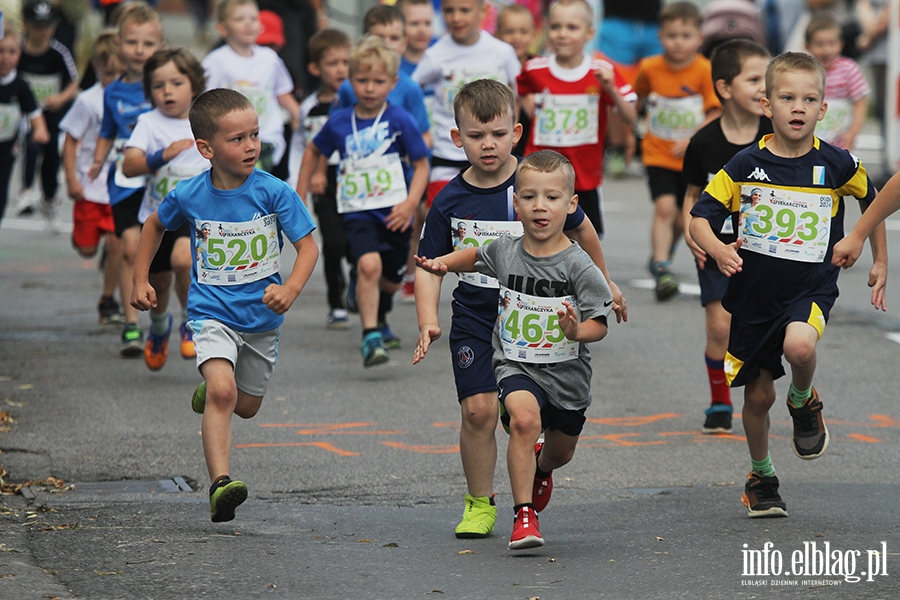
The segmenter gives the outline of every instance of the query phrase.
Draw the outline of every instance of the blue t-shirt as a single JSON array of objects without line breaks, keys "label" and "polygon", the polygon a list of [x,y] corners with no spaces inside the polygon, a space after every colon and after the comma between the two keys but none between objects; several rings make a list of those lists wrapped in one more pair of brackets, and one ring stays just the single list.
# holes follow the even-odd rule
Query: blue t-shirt
[{"label": "blue t-shirt", "polygon": [[[168,230],[175,230],[187,220],[196,232],[192,239],[194,262],[192,269],[192,281],[188,298],[188,313],[191,320],[214,319],[237,331],[246,332],[262,332],[278,328],[283,321],[283,316],[277,314],[262,303],[265,288],[271,283],[282,284],[282,279],[278,272],[259,280],[237,285],[208,285],[199,280],[198,262],[203,261],[208,268],[209,255],[205,244],[197,242],[204,237],[201,231],[205,226],[218,230],[222,228],[222,224],[250,222],[271,215],[277,215],[277,239],[280,251],[283,247],[282,232],[293,244],[316,229],[312,219],[294,189],[278,178],[256,169],[238,189],[222,190],[211,185],[210,171],[178,183],[177,187],[166,196],[157,211],[161,223]],[[225,241],[226,252],[233,252],[231,241]]]},{"label": "blue t-shirt", "polygon": [[[129,139],[137,121],[138,116],[152,109],[151,103],[144,97],[143,85],[141,81],[130,83],[123,82],[121,78],[108,85],[104,90],[104,104],[100,132],[100,137],[114,140],[114,146],[115,158],[119,158],[119,152],[123,152],[125,143]],[[108,185],[111,204],[115,204],[134,193],[138,189],[143,189],[143,184],[133,188],[121,187],[115,183],[116,168],[109,168]]]},{"label": "blue t-shirt", "polygon": [[[377,127],[372,127],[376,119],[356,119],[358,137],[354,136],[352,123],[355,107],[334,109],[326,123],[313,140],[316,147],[325,157],[331,156],[333,152],[338,151],[341,159],[350,158],[356,160],[373,156],[380,156],[396,153],[402,158],[407,157],[410,163],[428,157],[428,149],[416,124],[405,110],[388,103]],[[344,220],[365,219],[383,222],[391,212],[392,207],[366,211],[353,212],[344,214]],[[403,163],[405,178],[409,181],[411,169],[408,163]]]},{"label": "blue t-shirt", "polygon": [[[387,96],[387,101],[391,104],[407,111],[413,118],[419,129],[420,133],[425,133],[429,131],[430,125],[422,88],[410,79],[409,75],[399,72],[397,83]],[[337,108],[343,108],[351,107],[356,104],[357,100],[349,79],[343,82],[338,91],[338,97]]]},{"label": "blue t-shirt", "polygon": [[[493,188],[478,188],[465,181],[461,173],[455,177],[438,193],[428,214],[419,240],[418,255],[433,258],[447,254],[453,251],[451,218],[488,221],[519,221],[513,206],[514,173],[508,180]],[[481,287],[460,281],[453,293],[455,315],[471,316],[491,326],[496,322],[498,307],[498,289]],[[567,216],[564,229],[568,231],[577,228],[586,218],[580,205],[573,214]]]}]

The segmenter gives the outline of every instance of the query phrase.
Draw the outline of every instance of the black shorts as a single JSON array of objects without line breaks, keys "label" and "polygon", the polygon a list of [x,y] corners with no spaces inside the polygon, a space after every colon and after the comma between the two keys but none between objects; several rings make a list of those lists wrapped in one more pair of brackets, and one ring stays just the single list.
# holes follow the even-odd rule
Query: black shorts
[{"label": "black shorts", "polygon": [[594,227],[600,239],[602,240],[605,232],[604,225],[602,203],[602,192],[600,188],[589,190],[576,190],[579,205]]},{"label": "black shorts", "polygon": [[671,194],[675,195],[678,208],[683,207],[685,192],[687,187],[682,178],[682,172],[656,167],[647,166],[646,169],[651,195],[651,199],[654,203],[659,196]]},{"label": "black shorts", "polygon": [[186,221],[177,230],[171,231],[166,231],[163,236],[160,246],[149,267],[149,273],[158,273],[172,270],[171,261],[171,257],[176,241],[181,238],[191,236],[191,228]]},{"label": "black shorts", "polygon": [[121,237],[122,233],[128,229],[135,226],[140,226],[140,222],[138,216],[145,192],[145,188],[140,188],[122,200],[116,203],[111,205],[116,237]]},{"label": "black shorts", "polygon": [[382,277],[393,283],[401,283],[406,269],[410,245],[410,231],[390,231],[383,223],[367,219],[351,219],[344,222],[350,249],[350,253],[355,263],[365,254],[375,252],[379,253],[382,261]]},{"label": "black shorts", "polygon": [[729,278],[720,271],[714,259],[707,255],[704,269],[697,266],[699,284],[701,292],[700,295],[701,305],[705,306],[711,302],[723,299],[728,286]]},{"label": "black shorts", "polygon": [[498,388],[492,365],[493,350],[492,346],[493,324],[486,324],[481,320],[453,313],[449,337],[449,345],[452,357],[454,378],[459,401],[477,394],[492,392],[497,392]]},{"label": "black shorts", "polygon": [[800,299],[775,319],[761,323],[749,323],[739,320],[737,316],[732,316],[728,349],[725,359],[725,369],[727,381],[731,387],[739,387],[750,383],[758,378],[762,369],[769,371],[775,380],[786,374],[782,362],[784,336],[787,325],[793,322],[805,322],[816,328],[821,339],[837,294],[808,296]]},{"label": "black shorts", "polygon": [[510,419],[509,415],[506,411],[504,402],[507,395],[516,391],[528,391],[535,397],[540,407],[542,426],[542,430],[557,431],[570,436],[579,436],[583,430],[583,426],[586,420],[585,409],[577,410],[566,410],[558,408],[550,403],[544,390],[530,378],[524,375],[512,375],[501,380],[498,384],[500,391],[499,397],[501,405],[505,408],[501,411],[500,419],[504,426],[508,430]]}]

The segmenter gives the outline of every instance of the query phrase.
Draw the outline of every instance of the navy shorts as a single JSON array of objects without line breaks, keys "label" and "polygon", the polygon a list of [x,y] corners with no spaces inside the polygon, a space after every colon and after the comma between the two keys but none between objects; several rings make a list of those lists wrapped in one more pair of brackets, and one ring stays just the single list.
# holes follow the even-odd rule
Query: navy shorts
[{"label": "navy shorts", "polygon": [[351,219],[344,222],[350,253],[355,263],[365,254],[376,252],[380,254],[382,262],[382,277],[393,283],[401,283],[406,269],[410,245],[410,231],[391,231],[382,223],[367,219]]},{"label": "navy shorts", "polygon": [[508,430],[510,418],[505,409],[505,399],[508,394],[518,391],[526,391],[531,393],[537,400],[540,407],[542,426],[542,430],[557,431],[570,436],[579,436],[583,430],[583,426],[586,420],[585,409],[577,410],[566,410],[558,408],[550,403],[544,390],[537,383],[527,376],[517,374],[505,378],[499,382],[499,399],[502,407],[500,418],[503,425]]},{"label": "navy shorts", "polygon": [[472,317],[455,314],[452,317],[449,338],[449,345],[452,357],[454,377],[459,402],[466,398],[480,393],[497,392],[497,383],[494,375],[492,363],[493,351],[492,345],[493,325],[488,325]]},{"label": "navy shorts", "polygon": [[716,262],[708,255],[703,269],[697,267],[699,284],[701,292],[700,295],[701,305],[705,306],[711,302],[723,299],[728,286],[729,278],[720,271]]},{"label": "navy shorts", "polygon": [[782,362],[784,337],[787,325],[793,322],[807,322],[817,330],[820,340],[824,330],[832,307],[837,296],[836,292],[832,295],[820,295],[804,297],[796,302],[775,319],[761,323],[749,323],[739,320],[737,316],[732,316],[728,349],[725,358],[725,367],[726,379],[731,387],[739,387],[750,383],[758,378],[762,369],[769,371],[775,380],[786,374]]},{"label": "navy shorts", "polygon": [[149,267],[149,273],[158,273],[172,270],[171,261],[171,257],[176,240],[182,238],[191,236],[191,228],[186,220],[177,230],[167,231],[164,234],[159,247]]},{"label": "navy shorts", "polygon": [[647,174],[651,195],[651,199],[654,203],[658,197],[664,195],[675,195],[678,208],[683,206],[687,184],[683,181],[681,172],[659,167],[653,167],[649,166],[645,169]]}]

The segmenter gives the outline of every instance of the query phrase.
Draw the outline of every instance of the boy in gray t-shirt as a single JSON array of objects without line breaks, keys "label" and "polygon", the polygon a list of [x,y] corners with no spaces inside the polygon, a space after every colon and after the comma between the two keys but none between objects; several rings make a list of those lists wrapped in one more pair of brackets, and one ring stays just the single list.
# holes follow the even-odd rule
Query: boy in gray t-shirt
[{"label": "boy in gray t-shirt", "polygon": [[[493,335],[494,367],[500,389],[501,419],[511,435],[507,457],[516,515],[508,548],[517,550],[543,546],[536,513],[546,507],[552,491],[552,470],[570,462],[585,421],[584,412],[591,402],[591,368],[587,343],[604,338],[607,332],[607,318],[612,306],[612,294],[603,276],[585,252],[562,233],[566,215],[575,210],[574,169],[567,159],[555,151],[546,150],[531,154],[520,162],[516,177],[515,207],[523,226],[524,237],[502,237],[477,249],[471,248],[433,259],[416,257],[419,266],[436,274],[477,271],[500,280],[498,323]],[[537,442],[543,431],[544,442]]]}]

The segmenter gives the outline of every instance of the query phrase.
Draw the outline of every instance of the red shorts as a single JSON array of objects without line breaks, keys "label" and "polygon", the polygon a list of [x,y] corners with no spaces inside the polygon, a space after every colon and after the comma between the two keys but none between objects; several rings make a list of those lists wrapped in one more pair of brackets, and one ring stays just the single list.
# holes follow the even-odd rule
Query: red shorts
[{"label": "red shorts", "polygon": [[102,236],[108,233],[114,233],[115,229],[110,205],[97,203],[86,200],[79,200],[74,203],[73,216],[73,225],[72,242],[78,248],[84,248],[97,247]]},{"label": "red shorts", "polygon": [[426,206],[430,209],[436,196],[449,182],[449,180],[445,181],[435,181],[429,182],[426,188]]}]

